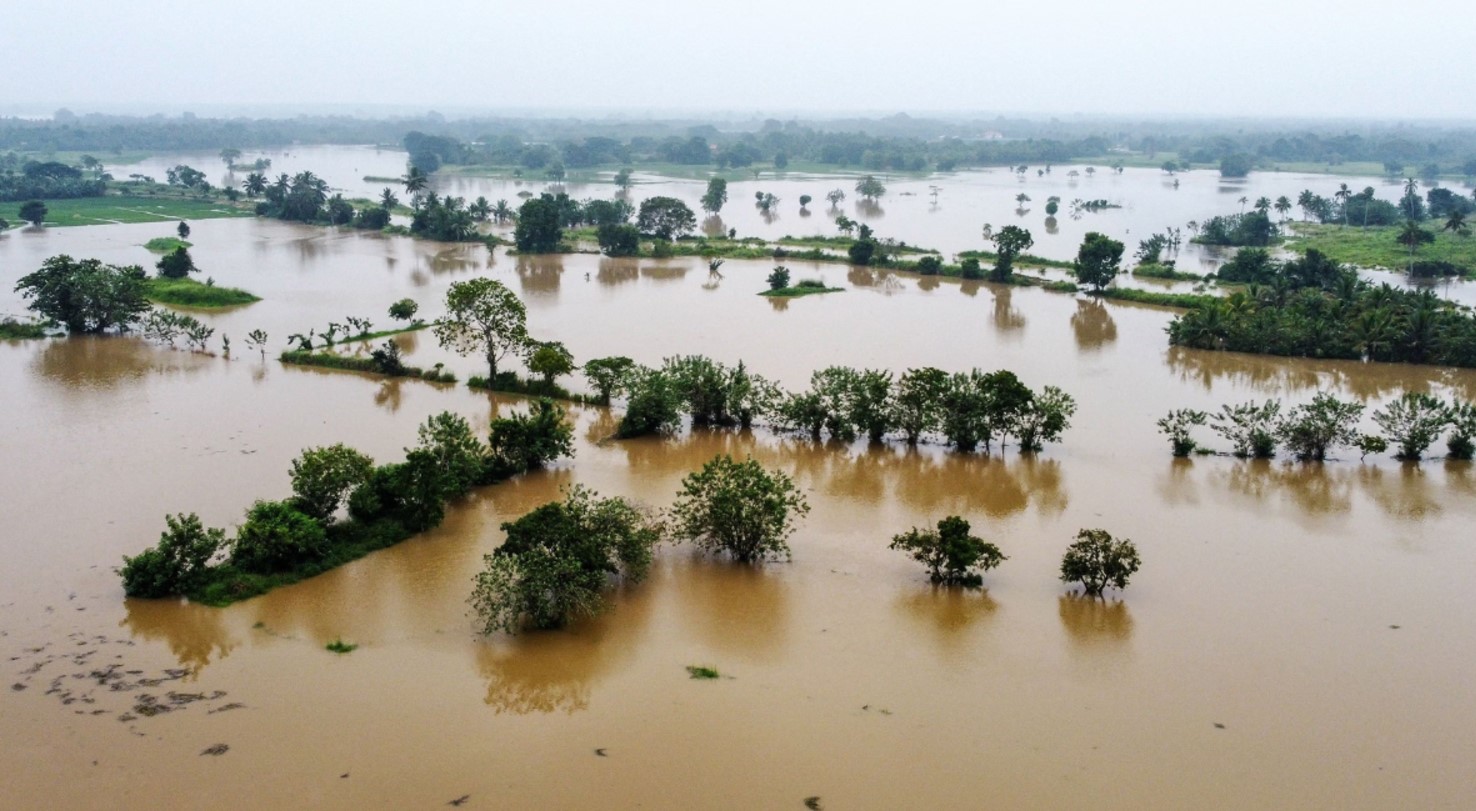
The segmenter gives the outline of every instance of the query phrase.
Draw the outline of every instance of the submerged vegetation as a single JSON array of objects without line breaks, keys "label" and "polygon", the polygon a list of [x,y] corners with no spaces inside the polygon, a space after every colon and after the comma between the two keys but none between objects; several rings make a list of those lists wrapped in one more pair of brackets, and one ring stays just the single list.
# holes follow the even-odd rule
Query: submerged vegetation
[{"label": "submerged vegetation", "polygon": [[[572,453],[572,432],[555,406],[542,400],[528,412],[492,420],[488,441],[478,440],[465,420],[448,412],[433,416],[420,427],[417,445],[406,450],[405,462],[376,466],[365,456],[342,445],[305,451],[291,469],[293,497],[282,501],[257,501],[230,540],[221,529],[205,529],[195,514],[166,517],[167,528],[157,545],[126,559],[119,572],[128,596],[146,598],[184,597],[212,605],[225,605],[310,577],[406,539],[442,523],[446,504],[476,487],[502,481]],[[336,517],[346,507],[347,518]]]},{"label": "submerged vegetation", "polygon": [[215,285],[210,281],[203,283],[187,278],[154,278],[147,281],[146,297],[151,301],[168,305],[197,308],[220,308],[238,306],[259,301],[259,297],[240,289]]}]

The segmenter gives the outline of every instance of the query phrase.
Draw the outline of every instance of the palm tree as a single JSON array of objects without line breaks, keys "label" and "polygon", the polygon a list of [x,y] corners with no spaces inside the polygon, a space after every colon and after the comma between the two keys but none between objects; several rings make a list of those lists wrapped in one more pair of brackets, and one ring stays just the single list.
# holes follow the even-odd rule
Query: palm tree
[{"label": "palm tree", "polygon": [[480,195],[468,209],[474,220],[478,222],[484,222],[489,218],[492,208],[488,200]]},{"label": "palm tree", "polygon": [[1280,217],[1281,222],[1285,223],[1287,216],[1293,205],[1287,196],[1282,195],[1274,202],[1274,207]]},{"label": "palm tree", "polygon": [[242,185],[244,190],[249,198],[253,198],[265,192],[267,185],[267,181],[263,173],[259,172],[253,172],[248,174]]},{"label": "palm tree", "polygon": [[1241,196],[1238,201],[1241,206],[1241,212],[1243,215],[1245,206],[1248,202],[1248,196]]},{"label": "palm tree", "polygon": [[1341,183],[1338,191],[1334,193],[1334,198],[1339,201],[1343,211],[1343,217],[1345,228],[1348,223],[1348,213],[1347,202],[1354,195],[1346,183]]},{"label": "palm tree", "polygon": [[1434,235],[1420,227],[1414,219],[1407,219],[1396,238],[1399,243],[1409,248],[1409,263],[1408,272],[1412,272],[1412,266],[1414,259],[1415,253],[1419,245],[1434,241]]},{"label": "palm tree", "polygon": [[412,166],[408,171],[401,181],[405,188],[406,192],[413,195],[426,189],[429,181],[428,175],[418,167]]},{"label": "palm tree", "polygon": [[495,221],[499,223],[504,223],[512,219],[514,212],[505,199],[500,199],[492,209],[492,215]]},{"label": "palm tree", "polygon": [[1265,214],[1270,208],[1272,204],[1270,199],[1265,196],[1261,196],[1256,201],[1254,205],[1255,210],[1263,214]]},{"label": "palm tree", "polygon": [[390,187],[385,187],[380,196],[380,200],[381,206],[385,211],[389,211],[393,209],[398,205],[399,200]]},{"label": "palm tree", "polygon": [[1304,189],[1299,195],[1297,199],[1297,204],[1302,210],[1304,222],[1309,219],[1310,212],[1315,203],[1316,197],[1310,189]]},{"label": "palm tree", "polygon": [[1449,215],[1447,220],[1442,229],[1445,231],[1450,231],[1459,236],[1464,237],[1469,236],[1471,230],[1470,226],[1466,223],[1466,216],[1465,212],[1458,210],[1453,210]]}]

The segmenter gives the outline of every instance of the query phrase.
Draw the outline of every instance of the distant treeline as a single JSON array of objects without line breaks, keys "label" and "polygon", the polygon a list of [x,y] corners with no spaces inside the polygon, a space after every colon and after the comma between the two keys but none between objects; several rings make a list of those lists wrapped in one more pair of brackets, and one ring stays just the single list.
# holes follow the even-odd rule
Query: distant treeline
[{"label": "distant treeline", "polygon": [[[54,199],[99,196],[105,192],[106,182],[99,177],[87,177],[78,169],[56,162],[27,162],[22,165],[17,161],[4,159],[12,156],[2,156],[0,160],[0,203],[36,199]],[[20,172],[15,171],[16,164],[20,167]]]},{"label": "distant treeline", "polygon": [[997,118],[966,120],[921,119],[902,115],[868,119],[800,120],[690,120],[511,118],[487,117],[450,120],[433,113],[418,117],[368,119],[343,116],[306,116],[284,119],[169,117],[78,116],[62,111],[53,120],[0,119],[0,148],[26,152],[257,149],[295,144],[402,143],[410,132],[419,163],[488,163],[540,169],[557,161],[568,168],[643,161],[736,167],[793,161],[876,170],[919,170],[984,165],[1038,164],[1108,156],[1114,149],[1144,154],[1172,153],[1195,164],[1214,164],[1233,156],[1249,156],[1260,169],[1287,162],[1314,162],[1333,166],[1352,161],[1383,163],[1389,171],[1425,171],[1432,165],[1442,172],[1476,175],[1476,127],[1395,126],[1362,122],[1335,123],[1216,121],[1176,122],[1091,120],[1043,121]]}]

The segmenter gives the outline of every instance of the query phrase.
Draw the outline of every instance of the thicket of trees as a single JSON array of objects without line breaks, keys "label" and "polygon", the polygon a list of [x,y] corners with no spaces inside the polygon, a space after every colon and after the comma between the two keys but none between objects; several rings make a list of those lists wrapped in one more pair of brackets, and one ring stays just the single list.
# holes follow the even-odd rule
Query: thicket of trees
[{"label": "thicket of trees", "polygon": [[99,196],[106,192],[106,181],[100,173],[85,173],[79,169],[54,161],[28,161],[22,164],[18,172],[11,168],[0,168],[0,202],[9,202],[42,199],[75,198]]},{"label": "thicket of trees", "polygon": [[113,331],[123,332],[132,329],[151,308],[147,295],[147,277],[143,267],[107,265],[96,259],[75,260],[67,255],[56,255],[45,260],[40,269],[19,279],[14,289],[29,301],[28,307],[44,318],[64,325],[70,334],[98,334]]},{"label": "thicket of trees", "polygon": [[158,544],[125,560],[119,572],[127,595],[142,598],[186,597],[210,604],[225,604],[327,570],[431,528],[442,522],[446,504],[475,487],[504,480],[572,453],[572,432],[561,411],[548,400],[539,400],[527,411],[492,420],[488,441],[478,440],[467,421],[448,412],[431,417],[419,428],[417,445],[407,450],[404,462],[375,466],[369,457],[343,445],[308,449],[291,465],[292,498],[279,501],[257,501],[231,539],[220,529],[206,529],[195,514],[169,516]]},{"label": "thicket of trees", "polygon": [[1386,284],[1372,285],[1358,278],[1357,273],[1310,249],[1303,258],[1278,263],[1266,253],[1242,250],[1236,259],[1221,268],[1219,278],[1252,283],[1244,290],[1203,304],[1175,318],[1169,327],[1170,343],[1189,347],[1288,356],[1369,360],[1476,367],[1476,320],[1471,313],[1427,290],[1405,290]]},{"label": "thicket of trees", "polygon": [[1339,448],[1357,449],[1361,456],[1394,447],[1396,459],[1419,461],[1433,444],[1445,435],[1448,459],[1470,460],[1476,452],[1476,405],[1459,401],[1449,403],[1426,393],[1408,392],[1387,403],[1371,415],[1380,434],[1360,433],[1360,424],[1365,405],[1343,400],[1321,391],[1308,402],[1284,411],[1279,400],[1225,405],[1217,413],[1177,408],[1157,422],[1160,431],[1169,437],[1174,455],[1181,457],[1197,452],[1211,452],[1194,441],[1193,428],[1208,424],[1214,432],[1230,443],[1232,455],[1243,458],[1272,458],[1282,446],[1299,461],[1322,461]]}]

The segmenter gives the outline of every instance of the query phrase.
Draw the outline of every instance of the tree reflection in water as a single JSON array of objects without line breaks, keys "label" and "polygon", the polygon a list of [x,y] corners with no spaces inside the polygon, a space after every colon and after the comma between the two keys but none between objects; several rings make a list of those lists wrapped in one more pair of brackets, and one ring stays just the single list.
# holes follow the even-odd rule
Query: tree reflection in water
[{"label": "tree reflection in water", "polygon": [[174,600],[127,599],[124,603],[126,614],[119,626],[127,628],[134,638],[165,643],[181,665],[195,677],[213,660],[219,661],[229,655],[240,643],[226,628],[224,611],[217,608]]},{"label": "tree reflection in water", "polygon": [[1071,324],[1078,348],[1085,351],[1096,351],[1117,340],[1117,327],[1108,309],[1101,301],[1094,299],[1077,299],[1077,312],[1071,316]]},{"label": "tree reflection in water", "polygon": [[1112,650],[1122,646],[1131,639],[1134,622],[1123,600],[1088,597],[1076,591],[1059,596],[1058,601],[1058,613],[1068,641],[1073,649],[1084,651]]}]

